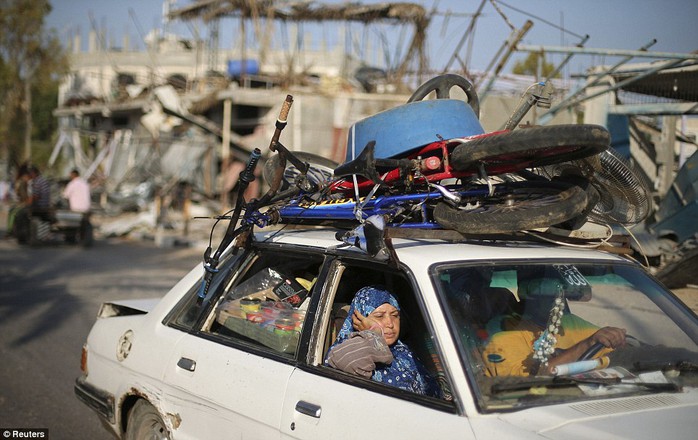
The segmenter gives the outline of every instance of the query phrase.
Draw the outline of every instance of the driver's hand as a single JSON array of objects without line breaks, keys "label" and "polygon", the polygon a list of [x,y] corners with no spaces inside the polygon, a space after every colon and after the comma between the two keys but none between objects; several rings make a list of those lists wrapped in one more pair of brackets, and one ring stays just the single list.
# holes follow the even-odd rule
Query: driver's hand
[{"label": "driver's hand", "polygon": [[595,334],[590,337],[592,345],[597,342],[602,344],[606,347],[614,349],[625,345],[626,339],[626,330],[624,329],[613,327],[605,327],[598,330]]},{"label": "driver's hand", "polygon": [[368,316],[364,316],[355,309],[352,318],[353,325],[356,331],[361,331],[371,329],[371,327],[381,327],[379,323],[374,319]]}]

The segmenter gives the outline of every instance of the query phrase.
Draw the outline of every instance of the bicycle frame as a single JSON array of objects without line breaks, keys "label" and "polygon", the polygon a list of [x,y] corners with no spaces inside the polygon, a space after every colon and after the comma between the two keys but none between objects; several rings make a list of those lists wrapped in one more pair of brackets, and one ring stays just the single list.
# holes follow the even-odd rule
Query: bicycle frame
[{"label": "bicycle frame", "polygon": [[[383,182],[389,185],[395,185],[401,182],[419,184],[420,179],[426,184],[431,183],[437,183],[447,179],[458,179],[473,176],[479,172],[474,170],[462,171],[455,170],[450,164],[450,156],[453,149],[459,145],[472,139],[499,134],[504,131],[498,131],[473,136],[436,141],[426,145],[406,157],[406,159],[412,160],[415,168],[410,175],[405,175],[400,168],[393,168],[382,176]],[[339,179],[329,184],[332,193],[340,193],[348,196],[354,194],[354,182],[347,179]],[[495,175],[520,170],[524,164],[518,165],[508,164],[504,166],[492,166],[487,169],[488,174]],[[358,187],[360,193],[366,193],[375,183],[365,178],[359,178]]]},{"label": "bicycle frame", "polygon": [[422,193],[391,195],[371,197],[368,201],[365,196],[359,199],[360,209],[357,210],[355,198],[344,198],[332,200],[310,201],[302,196],[294,198],[286,204],[273,210],[264,212],[254,211],[244,214],[243,223],[264,227],[277,223],[290,223],[332,220],[358,221],[359,215],[363,221],[372,215],[386,215],[391,219],[404,210],[408,206],[420,205],[422,221],[406,223],[388,223],[388,226],[399,226],[405,228],[437,229],[441,228],[437,223],[430,219],[426,209],[425,202],[432,200],[445,200],[444,191],[450,192],[455,197],[463,198],[472,197],[482,197],[491,194],[491,189],[486,185],[472,189],[456,191],[451,188],[443,187],[439,190]]}]

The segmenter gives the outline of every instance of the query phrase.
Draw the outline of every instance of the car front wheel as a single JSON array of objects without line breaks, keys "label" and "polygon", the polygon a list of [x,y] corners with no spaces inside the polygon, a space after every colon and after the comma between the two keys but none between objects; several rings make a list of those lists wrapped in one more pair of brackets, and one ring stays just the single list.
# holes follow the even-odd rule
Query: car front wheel
[{"label": "car front wheel", "polygon": [[130,412],[125,436],[125,440],[169,440],[170,436],[163,420],[155,408],[147,402],[143,400],[138,400]]}]

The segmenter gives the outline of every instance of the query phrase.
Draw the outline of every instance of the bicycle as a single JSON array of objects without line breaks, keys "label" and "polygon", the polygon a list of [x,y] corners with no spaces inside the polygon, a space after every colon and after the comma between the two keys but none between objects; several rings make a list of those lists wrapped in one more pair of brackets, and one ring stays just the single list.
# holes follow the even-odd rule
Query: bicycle
[{"label": "bicycle", "polygon": [[[277,154],[266,163],[263,175],[270,184],[270,190],[259,199],[245,203],[242,195],[261,156],[259,148],[253,152],[247,167],[241,174],[238,200],[231,216],[217,218],[230,220],[224,238],[212,256],[210,245],[204,255],[206,274],[199,297],[204,298],[221,254],[237,236],[248,234],[254,226],[263,228],[278,223],[357,225],[380,223],[395,227],[430,229],[447,228],[466,234],[508,233],[519,230],[542,228],[568,221],[584,213],[594,199],[594,190],[584,178],[563,176],[550,180],[530,175],[515,182],[508,181],[494,182],[491,176],[524,171],[528,168],[588,157],[608,148],[611,136],[601,126],[560,126],[485,133],[478,121],[479,101],[470,81],[456,75],[442,75],[427,82],[418,88],[406,104],[358,122],[350,130],[348,159],[342,166],[306,153],[292,153],[278,141],[292,102],[290,94],[283,105],[269,149]],[[433,124],[423,124],[410,131],[384,122],[420,120],[428,116]],[[465,92],[468,102],[450,99],[450,89],[456,85]],[[485,184],[463,180],[472,177],[485,180]],[[423,100],[433,91],[437,100]],[[355,146],[368,138],[360,149]]]},{"label": "bicycle", "polygon": [[[293,180],[303,174],[292,166],[283,170],[284,192],[272,200],[284,202],[268,215],[251,215],[247,221],[261,226],[277,222],[318,224],[328,221],[362,221],[373,215],[390,214],[398,219],[396,224],[408,228],[451,228],[466,233],[496,233],[543,227],[567,221],[584,210],[588,202],[595,199],[591,189],[579,179],[567,184],[561,178],[551,184],[546,180],[493,184],[491,176],[519,172],[531,167],[563,162],[596,154],[610,146],[610,136],[605,128],[594,125],[567,125],[485,133],[478,121],[479,101],[470,83],[462,77],[448,74],[434,78],[418,88],[406,104],[357,122],[350,131],[347,161],[341,166],[307,153],[300,153],[310,164],[304,178],[310,178],[318,191],[311,194],[294,190]],[[267,181],[280,177],[280,161],[275,158],[266,163],[263,175]],[[457,86],[465,92],[468,102],[449,99],[450,89]],[[433,125],[424,124],[406,132],[400,125],[428,119],[435,121]],[[450,135],[458,133],[459,137],[435,140],[434,131]],[[464,179],[488,181],[487,187],[480,187]],[[434,91],[438,99],[431,101],[422,99]],[[364,141],[366,146],[357,149],[356,143]],[[456,186],[453,181],[466,182]]]}]

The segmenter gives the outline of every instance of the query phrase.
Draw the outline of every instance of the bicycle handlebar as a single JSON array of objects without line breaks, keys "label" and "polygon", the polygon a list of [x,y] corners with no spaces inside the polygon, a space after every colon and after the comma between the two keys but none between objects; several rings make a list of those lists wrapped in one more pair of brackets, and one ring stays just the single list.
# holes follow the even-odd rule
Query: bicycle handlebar
[{"label": "bicycle handlebar", "polygon": [[204,254],[205,267],[205,273],[201,288],[198,294],[199,300],[203,300],[206,296],[213,276],[217,271],[217,267],[220,257],[224,251],[241,231],[237,232],[235,228],[240,216],[241,211],[244,203],[244,193],[250,183],[255,180],[254,171],[261,157],[261,149],[255,148],[251,154],[246,168],[241,172],[238,185],[238,193],[235,207],[230,219],[224,236],[217,248],[213,256],[210,256],[211,248],[207,248]]}]

